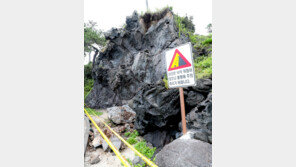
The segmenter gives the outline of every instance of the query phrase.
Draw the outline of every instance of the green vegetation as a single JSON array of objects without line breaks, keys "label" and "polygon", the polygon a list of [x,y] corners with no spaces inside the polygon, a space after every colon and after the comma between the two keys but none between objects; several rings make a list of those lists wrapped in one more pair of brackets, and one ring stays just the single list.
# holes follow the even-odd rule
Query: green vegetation
[{"label": "green vegetation", "polygon": [[194,64],[195,70],[196,74],[197,72],[197,77],[199,78],[203,78],[210,77],[212,73],[212,57],[210,56],[206,56],[208,57],[199,57]]},{"label": "green vegetation", "polygon": [[103,112],[99,112],[93,109],[85,107],[86,111],[91,115],[98,115],[99,116],[103,114]]},{"label": "green vegetation", "polygon": [[139,132],[138,134],[137,130],[135,130],[131,133],[132,132],[127,132],[123,135],[126,137],[128,137],[127,141],[129,144],[133,144],[132,145],[137,143],[138,141],[136,139],[137,136],[139,136]]},{"label": "green vegetation", "polygon": [[129,137],[127,140],[128,143],[132,145],[137,143],[138,142],[135,138]]},{"label": "green vegetation", "polygon": [[[194,17],[182,17],[178,15],[174,15],[175,22],[179,30],[179,38],[181,34],[182,34],[188,37],[193,46],[193,49],[197,51],[200,55],[194,55],[195,59],[194,60],[195,71],[198,78],[206,78],[211,76],[212,74],[212,33],[211,35],[212,29],[212,23],[208,24],[207,29],[210,34],[205,36],[206,35],[203,35],[195,34],[195,27],[192,21]],[[167,83],[164,78],[163,80],[166,84]]]},{"label": "green vegetation", "polygon": [[[146,156],[147,158],[151,159],[153,156],[156,149],[155,147],[153,148],[148,147],[146,142],[145,140],[139,141],[137,138],[138,135],[139,137],[139,134],[137,130],[135,130],[131,133],[132,132],[127,132],[123,135],[126,137],[128,137],[127,142],[132,145],[134,145],[134,148],[142,154]],[[145,167],[146,165],[144,162],[143,164],[139,164],[133,167]],[[133,166],[131,160],[127,159],[131,166]],[[152,160],[155,161],[155,158]]]},{"label": "green vegetation", "polygon": [[139,151],[140,153],[144,155],[148,158],[151,159],[154,154],[154,153],[156,149],[155,147],[151,149],[151,148],[148,147],[146,141],[140,141],[142,142],[137,142],[139,143],[135,144],[135,149]]},{"label": "green vegetation", "polygon": [[126,137],[127,137],[132,133],[128,132],[127,132],[123,135]]},{"label": "green vegetation", "polygon": [[84,66],[84,100],[86,97],[90,92],[93,86],[94,82],[94,80],[93,80],[91,75],[92,69],[92,64],[90,63]]},{"label": "green vegetation", "polygon": [[168,89],[169,88],[168,83],[168,79],[166,74],[164,78],[163,79],[164,84],[165,82],[165,87]]},{"label": "green vegetation", "polygon": [[92,46],[93,44],[97,44],[99,46],[104,46],[106,43],[106,41],[101,30],[98,30],[96,29],[97,23],[92,21],[88,21],[90,22],[84,24],[84,52],[89,52],[93,50]]}]

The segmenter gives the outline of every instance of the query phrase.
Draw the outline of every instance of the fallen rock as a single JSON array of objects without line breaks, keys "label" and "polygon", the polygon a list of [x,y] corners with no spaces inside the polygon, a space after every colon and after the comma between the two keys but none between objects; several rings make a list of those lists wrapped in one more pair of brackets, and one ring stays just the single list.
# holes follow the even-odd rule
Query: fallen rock
[{"label": "fallen rock", "polygon": [[[109,139],[115,147],[119,150],[121,149],[122,145],[122,143],[120,139],[115,136],[113,136]],[[105,140],[104,140],[102,144],[104,152],[105,151],[106,152],[110,150],[111,150],[111,149]]]},{"label": "fallen rock", "polygon": [[93,147],[95,148],[101,146],[104,140],[99,134],[98,136],[96,136],[92,142]]},{"label": "fallen rock", "polygon": [[116,124],[130,123],[134,122],[136,114],[128,105],[125,105],[121,107],[115,107],[107,108],[108,116],[109,119]]},{"label": "fallen rock", "polygon": [[116,124],[120,124],[122,119],[121,113],[121,109],[118,107],[110,107],[112,108],[107,108],[108,116],[109,119]]},{"label": "fallen rock", "polygon": [[114,136],[110,138],[110,140],[117,149],[120,150],[121,148],[122,143],[120,139],[115,136]]},{"label": "fallen rock", "polygon": [[90,132],[90,125],[89,120],[85,115],[84,120],[84,153],[85,153],[87,146],[88,141]]},{"label": "fallen rock", "polygon": [[211,144],[201,141],[193,139],[182,139],[180,138],[175,140],[171,143],[165,146],[156,156],[156,164],[160,167],[211,167],[212,165],[212,148]]},{"label": "fallen rock", "polygon": [[102,144],[103,149],[106,153],[107,152],[110,150],[109,146],[105,140],[104,140]]},{"label": "fallen rock", "polygon": [[93,152],[90,157],[90,164],[98,164],[96,163],[100,162],[100,158],[98,153],[97,152]]},{"label": "fallen rock", "polygon": [[136,157],[132,160],[132,164],[135,166],[139,164],[140,165],[144,164],[146,162],[142,160],[139,156],[134,156]]}]

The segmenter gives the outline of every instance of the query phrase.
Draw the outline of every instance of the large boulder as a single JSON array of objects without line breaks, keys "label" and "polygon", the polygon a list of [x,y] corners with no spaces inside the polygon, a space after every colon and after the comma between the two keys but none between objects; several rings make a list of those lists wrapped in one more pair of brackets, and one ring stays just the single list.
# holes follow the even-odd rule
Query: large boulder
[{"label": "large boulder", "polygon": [[212,165],[212,148],[211,144],[201,141],[193,139],[190,139],[180,138],[175,140],[171,143],[165,146],[156,156],[156,164],[160,167],[211,167]]},{"label": "large boulder", "polygon": [[86,98],[85,103],[92,108],[106,108],[114,106],[120,106],[126,103],[136,95],[141,87],[150,84],[155,83],[162,80],[166,73],[165,70],[165,53],[166,49],[172,48],[190,41],[184,34],[179,37],[177,27],[176,27],[173,13],[168,9],[153,15],[147,15],[140,17],[135,11],[132,16],[126,18],[126,27],[121,29],[113,28],[105,34],[106,39],[108,40],[107,45],[100,53],[95,60],[92,75],[94,79],[94,85],[92,90]]},{"label": "large boulder", "polygon": [[135,119],[136,115],[136,114],[128,105],[124,105],[121,107],[115,107],[107,108],[108,116],[108,117],[112,122],[116,124],[133,123]]}]

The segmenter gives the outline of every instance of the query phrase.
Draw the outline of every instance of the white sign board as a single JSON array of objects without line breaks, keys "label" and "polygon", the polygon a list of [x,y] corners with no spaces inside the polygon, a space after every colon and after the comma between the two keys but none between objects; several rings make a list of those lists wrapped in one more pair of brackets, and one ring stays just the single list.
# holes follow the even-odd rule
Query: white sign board
[{"label": "white sign board", "polygon": [[190,42],[172,49],[166,51],[166,67],[168,82],[169,88],[186,87],[195,85],[195,78],[194,65],[192,55],[192,51],[191,44]]}]

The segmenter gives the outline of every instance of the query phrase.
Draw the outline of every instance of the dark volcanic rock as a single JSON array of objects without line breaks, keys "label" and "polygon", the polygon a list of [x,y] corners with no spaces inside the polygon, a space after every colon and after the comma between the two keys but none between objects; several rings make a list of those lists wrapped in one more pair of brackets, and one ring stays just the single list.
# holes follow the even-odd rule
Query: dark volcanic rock
[{"label": "dark volcanic rock", "polygon": [[[180,110],[180,102],[178,89],[166,89],[163,83],[160,82],[156,84],[148,84],[142,87],[142,88],[138,93],[132,100],[132,104],[131,108],[133,108],[136,113],[135,127],[139,132],[141,134],[151,131],[162,129],[165,129],[171,126],[177,125],[180,120],[179,112]],[[175,118],[178,114],[177,119]]]},{"label": "dark volcanic rock", "polygon": [[[209,93],[207,99],[203,101],[200,103],[187,114],[186,119],[187,128],[193,132],[194,134],[194,138],[200,140],[210,143],[212,143],[212,93]],[[182,130],[181,121],[179,124],[179,129]]]},{"label": "dark volcanic rock", "polygon": [[113,106],[119,106],[125,104],[136,95],[141,87],[149,84],[156,83],[162,79],[166,73],[165,70],[165,53],[166,49],[174,47],[189,41],[189,39],[182,35],[178,38],[178,30],[175,24],[172,12],[166,9],[155,21],[152,17],[148,22],[138,16],[138,15],[135,11],[132,16],[126,18],[126,26],[122,29],[113,28],[104,35],[108,41],[107,45],[100,53],[95,60],[93,71],[94,85],[93,89],[87,97],[85,103],[92,108],[105,108]]},{"label": "dark volcanic rock", "polygon": [[[131,16],[126,18],[126,27],[121,29],[113,28],[104,35],[108,41],[106,47],[101,50],[100,54],[96,57],[92,72],[92,76],[94,80],[94,86],[91,92],[86,98],[85,103],[92,108],[106,108],[114,106],[121,106],[128,103],[131,108],[136,112],[135,128],[142,134],[149,134],[153,136],[160,132],[162,136],[158,138],[159,146],[156,141],[151,141],[155,146],[162,147],[170,136],[178,136],[176,131],[181,120],[179,92],[178,89],[166,89],[162,80],[166,73],[165,66],[165,54],[166,50],[188,42],[190,40],[183,35],[179,37],[177,28],[174,21],[174,17],[171,11],[166,10],[155,16],[145,15],[141,17],[135,12]],[[184,88],[185,108],[188,113],[192,113],[192,119],[187,115],[187,120],[188,128],[195,130],[196,139],[211,142],[211,101],[209,101],[209,94],[212,90],[212,83],[211,79],[198,79],[195,87]]]},{"label": "dark volcanic rock", "polygon": [[164,148],[162,147],[170,142],[170,134],[166,131],[160,131],[158,130],[153,132],[148,132],[147,134],[143,136],[145,140],[152,144],[152,145],[154,145],[152,146],[157,148],[156,152],[157,152],[162,148]]}]

